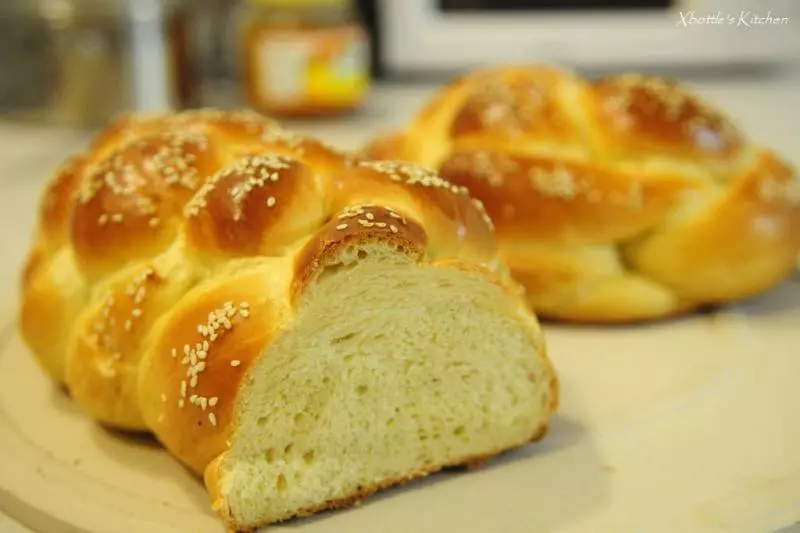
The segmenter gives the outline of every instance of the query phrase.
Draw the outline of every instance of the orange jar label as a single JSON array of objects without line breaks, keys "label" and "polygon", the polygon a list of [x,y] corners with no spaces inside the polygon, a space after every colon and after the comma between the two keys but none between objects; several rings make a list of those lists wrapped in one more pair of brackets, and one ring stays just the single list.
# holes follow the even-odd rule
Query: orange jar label
[{"label": "orange jar label", "polygon": [[268,109],[273,108],[325,109],[353,107],[361,102],[369,88],[369,49],[366,35],[357,27],[294,30],[255,28],[250,34],[248,60],[250,93],[256,103]]}]

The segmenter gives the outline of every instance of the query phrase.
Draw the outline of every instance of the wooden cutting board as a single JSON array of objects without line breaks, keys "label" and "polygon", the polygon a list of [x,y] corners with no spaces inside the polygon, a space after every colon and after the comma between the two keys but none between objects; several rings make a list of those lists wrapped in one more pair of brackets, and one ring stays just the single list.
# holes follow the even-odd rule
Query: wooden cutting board
[{"label": "wooden cutting board", "polygon": [[[327,513],[269,529],[276,531],[371,533],[431,532],[488,533],[580,532],[585,533],[770,532],[800,520],[800,283],[794,281],[759,299],[718,313],[640,327],[598,329],[546,326],[551,355],[562,377],[563,404],[546,441],[505,455],[478,471],[442,473],[402,488],[381,493],[354,510]],[[33,530],[49,533],[100,532],[104,533],[223,532],[223,528],[211,511],[203,486],[150,439],[114,434],[91,422],[40,373],[17,334],[10,312],[0,339],[0,510]]]}]

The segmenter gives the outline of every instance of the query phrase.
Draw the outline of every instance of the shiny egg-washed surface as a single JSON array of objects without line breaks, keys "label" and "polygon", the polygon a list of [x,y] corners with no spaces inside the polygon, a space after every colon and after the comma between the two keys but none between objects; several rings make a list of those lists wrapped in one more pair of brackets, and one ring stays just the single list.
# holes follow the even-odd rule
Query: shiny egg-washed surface
[{"label": "shiny egg-washed surface", "polygon": [[[201,393],[203,379],[222,380],[233,370],[242,375],[247,362],[231,357],[216,373],[205,372],[206,366],[223,363],[206,361],[209,344],[236,326],[246,331],[249,314],[255,313],[247,297],[255,288],[237,273],[255,263],[273,261],[291,266],[292,284],[261,288],[274,291],[264,311],[277,321],[285,319],[270,302],[279,301],[288,289],[292,302],[315,274],[312,267],[332,245],[364,238],[394,241],[409,255],[420,246],[427,261],[459,259],[496,273],[514,287],[499,260],[491,222],[480,203],[436,175],[413,165],[370,161],[343,152],[316,139],[295,135],[260,115],[203,110],[163,116],[125,116],[103,131],[85,151],[62,164],[42,198],[38,233],[23,274],[20,320],[22,335],[40,363],[57,382],[64,383],[77,402],[95,418],[114,427],[146,431],[169,415],[161,404],[168,399],[176,408],[193,407],[213,435],[184,451],[198,467],[208,460],[207,451],[226,441],[220,428],[230,414],[213,393]],[[183,321],[191,334],[184,343],[168,338],[164,350],[187,369],[186,379],[155,396],[154,420],[146,421],[137,392],[142,367],[159,367],[154,361],[146,365],[142,358],[157,340],[147,336],[161,316],[192,288],[219,271],[230,271],[230,298],[212,304],[210,297]],[[260,348],[250,341],[254,358]]]},{"label": "shiny egg-washed surface", "polygon": [[442,176],[482,200],[495,224],[503,255],[541,317],[570,321],[606,323],[651,320],[753,296],[774,286],[793,272],[800,250],[800,178],[779,155],[749,138],[730,118],[674,80],[629,73],[590,81],[567,71],[547,67],[484,69],[460,78],[441,90],[403,130],[376,138],[364,150],[371,157],[411,161],[438,170]]}]

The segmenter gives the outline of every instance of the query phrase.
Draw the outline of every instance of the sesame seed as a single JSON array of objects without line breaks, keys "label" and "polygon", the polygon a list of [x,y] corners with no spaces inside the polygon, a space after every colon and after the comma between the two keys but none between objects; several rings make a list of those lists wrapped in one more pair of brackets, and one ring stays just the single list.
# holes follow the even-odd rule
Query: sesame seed
[{"label": "sesame seed", "polygon": [[178,406],[179,408],[183,408],[185,404],[185,400],[182,398],[178,400]]},{"label": "sesame seed", "polygon": [[389,226],[389,227],[392,233],[398,233],[398,228],[394,225],[393,224]]},{"label": "sesame seed", "polygon": [[215,415],[213,412],[208,414],[208,418],[213,427],[217,425],[217,420]]},{"label": "sesame seed", "polygon": [[528,172],[529,181],[531,186],[539,192],[548,197],[555,197],[563,199],[572,199],[576,197],[579,191],[578,186],[573,175],[569,170],[562,166],[557,166],[552,169],[546,169],[538,167],[531,168]]},{"label": "sesame seed", "polygon": [[151,228],[155,228],[156,227],[160,224],[160,220],[157,218],[151,218],[148,223]]},{"label": "sesame seed", "polygon": [[[184,344],[183,352],[186,354],[180,364],[187,366],[186,373],[188,384],[186,379],[182,380],[181,385],[182,396],[185,397],[187,389],[195,389],[199,382],[199,377],[207,368],[206,359],[210,357],[214,341],[217,337],[217,333],[233,329],[234,323],[230,320],[237,316],[244,318],[248,318],[250,305],[246,302],[242,302],[237,305],[232,301],[227,301],[219,308],[209,312],[206,324],[201,324],[196,327],[196,331],[201,337],[193,346],[188,343]],[[201,395],[195,393],[190,396],[190,404],[199,407],[204,410],[217,403],[218,398],[214,397],[213,402]]]},{"label": "sesame seed", "polygon": [[371,221],[374,220],[374,215],[371,213],[366,213],[366,218]]},{"label": "sesame seed", "polygon": [[104,213],[105,214],[101,214],[98,218],[98,223],[100,226],[104,226],[108,223],[109,219],[108,215]]},{"label": "sesame seed", "polygon": [[212,407],[217,405],[218,401],[218,397],[211,397],[208,402],[209,406],[211,406]]},{"label": "sesame seed", "polygon": [[[241,182],[236,184],[229,192],[234,204],[234,220],[240,220],[242,216],[243,204],[250,193],[257,188],[264,188],[268,182],[275,182],[279,180],[279,171],[291,168],[292,159],[276,155],[260,155],[244,158],[224,168],[209,178],[186,205],[184,209],[184,215],[189,218],[199,215],[201,211],[207,207],[207,197],[213,191],[226,179],[232,176],[243,178]],[[274,206],[276,201],[273,195],[266,200],[269,207]]]},{"label": "sesame seed", "polygon": [[141,309],[137,308],[134,308],[132,311],[132,315],[135,317],[139,317],[143,314],[142,313]]},{"label": "sesame seed", "polygon": [[119,223],[121,223],[123,220],[123,215],[119,213],[114,213],[116,214],[111,215],[111,218],[112,222]]},{"label": "sesame seed", "polygon": [[376,227],[381,228],[386,228],[387,226],[387,224],[383,222],[376,222],[375,225]]},{"label": "sesame seed", "polygon": [[126,320],[124,324],[124,328],[126,331],[130,331],[132,328],[132,321],[128,319],[129,320]]},{"label": "sesame seed", "polygon": [[349,226],[345,223],[343,223],[336,226],[337,231],[338,230],[343,230],[347,228]]},{"label": "sesame seed", "polygon": [[239,360],[231,360],[230,365],[230,366],[234,367],[238,367],[241,363],[241,361]]}]

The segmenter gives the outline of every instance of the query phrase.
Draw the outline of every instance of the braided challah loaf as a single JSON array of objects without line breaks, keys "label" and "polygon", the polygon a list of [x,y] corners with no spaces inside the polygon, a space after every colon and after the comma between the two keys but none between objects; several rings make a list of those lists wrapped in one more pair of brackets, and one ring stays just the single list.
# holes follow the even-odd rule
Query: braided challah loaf
[{"label": "braided challah loaf", "polygon": [[353,503],[374,491],[445,467],[476,461],[541,437],[558,402],[558,387],[535,316],[498,259],[491,221],[465,191],[413,165],[371,161],[342,153],[316,140],[290,134],[258,115],[199,111],[164,116],[124,118],[102,133],[87,152],[64,164],[44,196],[38,237],[24,273],[21,318],[23,336],[41,364],[91,416],[112,427],[153,432],[166,448],[205,480],[215,508],[232,528],[241,529]]},{"label": "braided challah loaf", "polygon": [[793,270],[800,248],[800,182],[794,171],[774,153],[753,143],[727,118],[674,81],[661,78],[626,74],[589,81],[568,71],[546,66],[480,69],[453,82],[438,93],[404,130],[376,137],[364,150],[369,157],[410,161],[437,170],[444,179],[466,188],[484,203],[495,224],[501,251],[515,278],[525,287],[535,311],[543,318],[580,322],[611,323],[654,319],[752,296],[777,284]]}]

